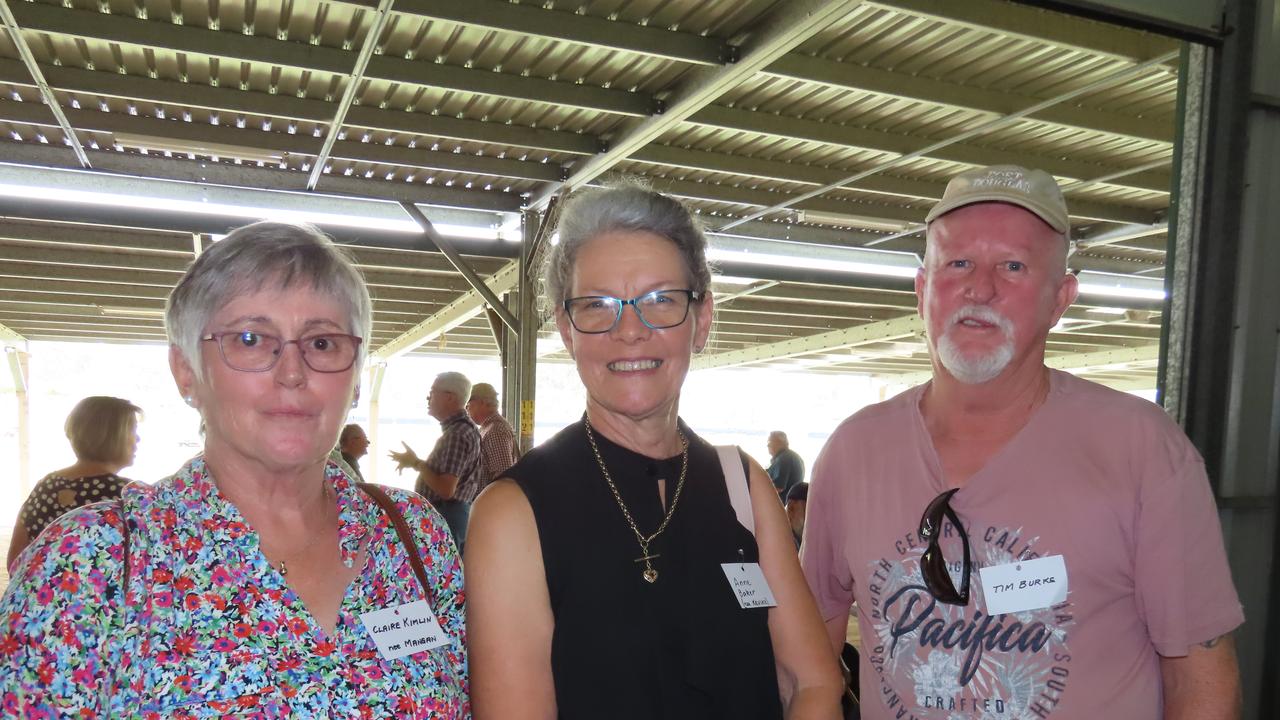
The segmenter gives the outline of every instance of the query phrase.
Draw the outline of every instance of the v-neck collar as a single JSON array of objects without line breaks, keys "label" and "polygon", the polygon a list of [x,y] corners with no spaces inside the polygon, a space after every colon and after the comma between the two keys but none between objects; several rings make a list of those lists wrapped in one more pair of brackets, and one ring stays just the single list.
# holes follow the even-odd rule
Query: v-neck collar
[{"label": "v-neck collar", "polygon": [[[174,477],[174,485],[185,513],[190,513],[209,535],[209,542],[216,552],[234,553],[238,561],[245,562],[260,550],[259,536],[249,525],[235,505],[220,492],[203,458],[196,457]],[[373,504],[362,497],[362,493],[336,463],[328,461],[325,467],[325,480],[333,488],[339,511],[339,545],[343,563],[350,567],[358,555],[362,541],[377,520]]]}]

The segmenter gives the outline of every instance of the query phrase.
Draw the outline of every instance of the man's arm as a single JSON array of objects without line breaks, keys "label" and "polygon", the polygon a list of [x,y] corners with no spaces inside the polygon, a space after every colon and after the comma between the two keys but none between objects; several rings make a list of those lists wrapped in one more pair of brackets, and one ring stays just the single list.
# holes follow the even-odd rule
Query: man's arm
[{"label": "man's arm", "polygon": [[419,458],[413,450],[402,440],[403,452],[391,451],[390,456],[397,464],[397,472],[401,471],[406,468],[411,468],[418,473],[418,479],[415,485],[415,489],[419,489],[425,486],[445,500],[453,499],[458,485],[458,476],[447,473],[437,473],[428,466],[427,462]]},{"label": "man's arm", "polygon": [[1229,634],[1190,647],[1185,657],[1160,657],[1160,664],[1163,682],[1164,720],[1238,720],[1241,713],[1241,692],[1238,666],[1233,638]]},{"label": "man's arm", "polygon": [[430,468],[425,460],[418,460],[414,465],[414,469],[419,472],[418,483],[425,485],[444,500],[453,500],[459,481],[456,475],[445,473],[437,473]]}]

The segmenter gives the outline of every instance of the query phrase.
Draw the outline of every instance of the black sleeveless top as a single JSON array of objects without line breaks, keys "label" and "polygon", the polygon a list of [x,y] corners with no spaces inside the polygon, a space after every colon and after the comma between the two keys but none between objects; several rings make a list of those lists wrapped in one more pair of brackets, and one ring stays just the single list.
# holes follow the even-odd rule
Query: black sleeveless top
[{"label": "black sleeveless top", "polygon": [[[715,449],[680,423],[679,428],[689,440],[689,463],[685,485],[668,528],[649,547],[659,577],[652,585],[642,578],[641,550],[598,466],[580,420],[529,453],[503,475],[513,478],[528,498],[536,520],[555,625],[551,661],[560,719],[780,719],[782,715],[774,658],[767,623],[767,609],[741,609],[720,564],[759,561],[754,536],[737,522]],[[657,479],[665,478],[667,500],[674,498],[682,457],[653,460],[608,441],[598,430],[593,433],[607,467],[642,534],[656,531],[665,513],[657,489]]]}]

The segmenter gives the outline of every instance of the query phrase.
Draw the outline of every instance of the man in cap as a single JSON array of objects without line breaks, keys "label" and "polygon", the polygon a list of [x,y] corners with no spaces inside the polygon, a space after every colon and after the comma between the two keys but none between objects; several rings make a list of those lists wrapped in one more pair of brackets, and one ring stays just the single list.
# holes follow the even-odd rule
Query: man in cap
[{"label": "man in cap", "polygon": [[915,285],[933,361],[933,380],[852,415],[835,430],[813,468],[802,563],[836,649],[841,647],[854,600],[864,645],[861,677],[864,717],[937,718],[1235,718],[1239,712],[1239,679],[1230,632],[1244,620],[1226,562],[1221,531],[1202,460],[1183,432],[1154,404],[1045,367],[1045,338],[1076,297],[1077,279],[1066,270],[1070,244],[1066,204],[1054,179],[1043,172],[1001,165],[961,173],[948,184],[941,202],[928,213],[924,262]]},{"label": "man in cap", "polygon": [[479,489],[483,489],[503,472],[514,464],[516,454],[514,433],[510,424],[498,411],[498,395],[494,387],[487,383],[477,383],[472,388],[470,399],[466,407],[468,413],[480,429],[482,468]]}]

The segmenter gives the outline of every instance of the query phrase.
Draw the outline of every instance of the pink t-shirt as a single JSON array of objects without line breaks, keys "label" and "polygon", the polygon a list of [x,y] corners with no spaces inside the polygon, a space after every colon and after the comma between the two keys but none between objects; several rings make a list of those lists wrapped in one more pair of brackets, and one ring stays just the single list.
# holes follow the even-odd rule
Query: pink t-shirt
[{"label": "pink t-shirt", "polygon": [[[974,570],[968,607],[937,603],[923,586],[919,560],[928,543],[916,535],[923,510],[945,487],[938,458],[918,407],[924,385],[856,413],[838,427],[819,456],[812,477],[801,563],[825,619],[841,616],[856,599],[862,641],[860,674],[863,716],[870,719],[1160,718],[1163,710],[1158,655],[1177,656],[1240,625],[1244,617],[1228,569],[1219,522],[1201,458],[1182,432],[1155,404],[1052,370],[1050,394],[1025,427],[951,498],[970,539]],[[1069,593],[1061,605],[989,617],[977,568],[1056,555],[1064,557]],[[944,520],[942,549],[958,588],[963,552],[955,530]]]}]

